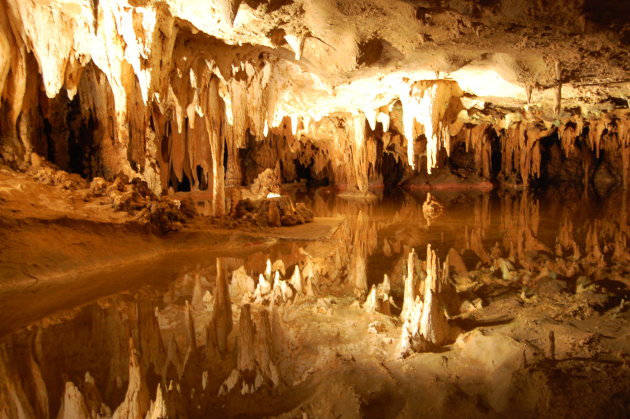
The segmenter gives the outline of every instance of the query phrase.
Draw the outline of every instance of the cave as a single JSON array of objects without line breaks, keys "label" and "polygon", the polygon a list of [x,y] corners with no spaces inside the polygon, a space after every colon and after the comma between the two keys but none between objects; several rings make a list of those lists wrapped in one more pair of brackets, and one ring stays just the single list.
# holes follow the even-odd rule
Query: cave
[{"label": "cave", "polygon": [[630,413],[630,3],[626,1],[427,0],[0,0],[0,418],[250,418],[551,417],[626,418]]}]

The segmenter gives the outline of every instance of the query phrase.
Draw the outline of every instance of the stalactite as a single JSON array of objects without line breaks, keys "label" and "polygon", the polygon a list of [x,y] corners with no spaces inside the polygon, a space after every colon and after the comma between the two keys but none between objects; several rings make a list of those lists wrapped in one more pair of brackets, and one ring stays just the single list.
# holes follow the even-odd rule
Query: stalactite
[{"label": "stalactite", "polygon": [[240,394],[247,395],[255,393],[264,385],[273,388],[280,384],[280,378],[279,371],[276,365],[273,347],[273,336],[268,309],[262,309],[253,314],[249,304],[245,304],[242,308],[239,323],[238,349],[237,356],[237,366],[220,387],[219,396],[225,395],[240,387]]},{"label": "stalactite", "polygon": [[241,308],[239,323],[238,348],[237,355],[237,370],[244,372],[249,371],[254,372],[256,367],[255,352],[255,330],[253,321],[251,315],[250,305],[245,303]]},{"label": "stalactite", "polygon": [[540,139],[548,136],[552,134],[555,128],[551,128],[547,129],[536,124],[536,123],[513,122],[505,131],[501,139],[502,149],[502,172],[508,179],[512,179],[512,175],[519,175],[523,185],[528,186],[531,179],[540,177],[541,173],[541,164]]},{"label": "stalactite", "polygon": [[448,113],[451,98],[457,98],[463,94],[456,82],[441,80],[434,81],[421,81],[414,83],[410,88],[409,95],[402,95],[400,99],[403,107],[403,118],[404,134],[407,141],[407,158],[410,166],[415,169],[414,139],[421,133],[414,129],[416,121],[423,127],[425,136],[427,140],[427,172],[431,174],[431,169],[437,167],[437,151],[443,146],[450,155],[450,134],[448,130],[452,117]]},{"label": "stalactite", "polygon": [[491,160],[492,148],[490,134],[490,126],[487,124],[480,124],[465,130],[465,144],[467,153],[472,148],[474,151],[474,161],[477,174],[487,179],[490,179],[492,167]]},{"label": "stalactite", "polygon": [[66,382],[65,389],[60,409],[57,415],[57,419],[89,418],[93,416],[88,411],[83,395],[80,391],[71,381]]},{"label": "stalactite", "polygon": [[217,270],[213,310],[213,322],[216,333],[218,349],[223,356],[228,352],[228,337],[232,329],[232,314],[231,303],[225,269],[220,258],[217,258],[216,264]]},{"label": "stalactite", "polygon": [[355,176],[358,190],[362,192],[367,191],[368,183],[367,153],[366,138],[366,130],[365,126],[366,120],[365,116],[358,116],[353,118],[354,143],[353,154]]},{"label": "stalactite", "polygon": [[561,142],[561,147],[563,151],[565,158],[569,158],[571,156],[575,153],[575,145],[576,141],[583,131],[584,127],[583,118],[571,118],[567,123],[563,124],[558,127],[558,136]]},{"label": "stalactite", "polygon": [[161,383],[158,383],[155,400],[151,401],[149,409],[144,419],[159,419],[163,418],[168,417],[168,409],[164,398],[162,394],[162,388]]},{"label": "stalactite", "polygon": [[224,151],[224,140],[221,134],[221,130],[222,116],[219,93],[218,79],[212,78],[208,87],[208,112],[211,112],[206,119],[206,127],[210,141],[210,146],[212,158],[212,175],[213,183],[212,187],[213,207],[215,216],[221,216],[225,214],[225,178],[223,161]]},{"label": "stalactite", "polygon": [[113,419],[142,419],[149,409],[150,399],[149,393],[145,379],[145,373],[142,369],[138,358],[138,354],[134,346],[132,339],[130,337],[129,376],[129,382],[127,392],[124,400],[122,404],[118,406],[113,415]]},{"label": "stalactite", "polygon": [[196,334],[195,330],[194,321],[191,311],[191,306],[186,299],[185,306],[185,322],[187,341],[187,357],[197,357],[197,349]]}]

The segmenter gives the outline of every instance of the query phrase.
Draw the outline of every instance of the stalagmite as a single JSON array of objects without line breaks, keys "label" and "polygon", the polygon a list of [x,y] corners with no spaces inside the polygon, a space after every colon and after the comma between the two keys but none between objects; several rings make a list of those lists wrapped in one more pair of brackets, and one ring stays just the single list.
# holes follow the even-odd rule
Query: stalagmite
[{"label": "stalagmite", "polygon": [[252,316],[251,307],[248,303],[242,307],[239,323],[238,349],[237,356],[237,366],[220,387],[219,396],[225,395],[238,388],[239,382],[241,395],[248,395],[258,391],[265,383],[275,388],[280,382],[279,371],[276,365],[272,339],[273,338],[269,316],[267,309],[260,310]]},{"label": "stalagmite", "polygon": [[146,384],[144,371],[142,371],[141,366],[139,362],[138,355],[133,343],[133,339],[130,338],[129,343],[130,350],[129,367],[129,382],[124,401],[115,411],[113,415],[113,419],[143,419],[148,410],[150,401],[149,392]]},{"label": "stalagmite", "polygon": [[376,288],[373,284],[372,286],[369,293],[363,306],[363,309],[368,313],[374,313],[378,311],[379,305],[377,298]]},{"label": "stalagmite", "polygon": [[415,302],[417,294],[417,277],[414,272],[415,268],[415,250],[412,248],[408,255],[407,264],[406,275],[404,278],[404,298],[402,310],[400,315],[401,321],[406,321],[411,315]]},{"label": "stalagmite", "polygon": [[255,303],[262,304],[269,301],[271,290],[272,292],[272,284],[267,280],[263,274],[259,274],[258,284],[257,285],[253,295]]},{"label": "stalagmite", "polygon": [[436,254],[429,243],[427,247],[426,276],[424,287],[423,299],[418,295],[412,296],[412,291],[406,286],[412,282],[405,280],[405,304],[403,308],[404,318],[402,315],[403,323],[399,352],[403,358],[414,352],[430,351],[452,342],[454,331],[448,323],[446,315],[446,302],[441,300],[451,298],[451,292],[446,289],[447,274],[447,264],[444,265],[444,269],[440,270]]},{"label": "stalagmite", "polygon": [[221,259],[217,258],[216,262],[217,272],[214,297],[213,314],[213,323],[215,328],[217,340],[218,351],[224,356],[228,351],[228,337],[232,329],[232,314],[231,303],[229,293],[229,287],[223,265]]},{"label": "stalagmite", "polygon": [[238,302],[246,299],[253,295],[255,288],[255,283],[253,279],[247,273],[243,265],[236,270],[232,274],[232,279],[230,285],[230,295],[232,300]]},{"label": "stalagmite", "polygon": [[185,320],[187,340],[187,346],[188,344],[187,353],[187,357],[194,356],[196,359],[197,355],[197,348],[196,335],[193,316],[192,317],[191,308],[187,300],[185,303]]},{"label": "stalagmite", "polygon": [[385,273],[382,283],[372,286],[364,304],[363,309],[368,313],[372,313],[379,312],[387,315],[391,315],[391,305],[393,301],[389,295],[390,291],[390,282],[388,277]]},{"label": "stalagmite", "polygon": [[204,305],[203,300],[204,291],[201,286],[201,280],[199,275],[195,275],[194,285],[191,303],[192,307],[196,310],[202,310]]},{"label": "stalagmite", "polygon": [[450,337],[450,333],[449,326],[443,312],[444,308],[439,299],[440,292],[442,291],[442,283],[443,279],[440,275],[438,268],[439,263],[436,254],[432,251],[430,243],[427,247],[427,276],[425,281],[424,300],[423,308],[420,326],[420,332],[425,339],[435,345],[439,346],[447,343]]},{"label": "stalagmite", "polygon": [[245,304],[241,309],[239,324],[238,346],[237,359],[237,369],[242,372],[254,372],[256,367],[255,358],[255,333],[254,324],[251,315],[250,304]]},{"label": "stalagmite", "polygon": [[151,401],[149,409],[144,419],[160,419],[168,417],[168,412],[166,404],[164,399],[162,395],[162,388],[159,382],[156,393],[156,400]]},{"label": "stalagmite", "polygon": [[270,259],[267,259],[266,262],[264,274],[266,279],[268,280],[272,280],[273,266],[271,262]]},{"label": "stalagmite", "polygon": [[298,265],[296,265],[293,273],[291,277],[290,282],[292,286],[295,290],[298,295],[302,294],[304,292],[305,286],[304,282],[301,275],[300,270]]},{"label": "stalagmite", "polygon": [[92,417],[87,408],[83,396],[77,387],[72,382],[68,381],[65,385],[65,389],[57,419],[64,419],[87,418]]}]

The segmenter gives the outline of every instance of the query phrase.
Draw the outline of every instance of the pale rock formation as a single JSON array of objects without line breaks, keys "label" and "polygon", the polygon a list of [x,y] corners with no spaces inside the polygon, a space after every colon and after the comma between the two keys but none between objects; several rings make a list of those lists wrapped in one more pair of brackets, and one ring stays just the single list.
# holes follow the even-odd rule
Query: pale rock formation
[{"label": "pale rock formation", "polygon": [[418,294],[418,284],[417,277],[415,273],[415,259],[416,261],[415,249],[412,248],[408,255],[406,269],[406,274],[403,279],[404,281],[404,296],[403,305],[400,317],[403,322],[407,320],[411,315],[415,303],[416,297]]},{"label": "pale rock formation", "polygon": [[272,266],[272,270],[275,272],[279,272],[283,277],[286,275],[286,268],[284,262],[280,259],[278,259],[273,262]]},{"label": "pale rock formation", "polygon": [[267,280],[263,274],[259,274],[258,283],[254,292],[254,302],[259,303],[257,304],[262,304],[270,300],[270,296],[272,289],[272,284]]},{"label": "pale rock formation", "polygon": [[298,265],[296,265],[294,269],[294,271],[290,279],[290,283],[293,288],[298,295],[303,293],[306,287],[305,282],[303,279]]},{"label": "pale rock formation", "polygon": [[253,294],[256,288],[254,280],[247,273],[243,265],[236,270],[232,274],[232,279],[230,285],[230,296],[233,301],[238,302],[243,301],[250,298]]},{"label": "pale rock formation", "polygon": [[65,385],[65,389],[57,419],[89,418],[93,417],[89,412],[82,394],[76,386],[72,382],[68,381]]},{"label": "pale rock formation", "polygon": [[212,295],[209,290],[206,290],[203,296],[202,302],[203,304],[203,309],[208,310],[206,311],[211,311],[213,306],[213,302],[214,300]]},{"label": "pale rock formation", "polygon": [[[448,300],[454,298],[454,294],[448,281],[448,274],[447,263],[441,270],[435,253],[429,244],[427,248],[426,275],[422,300],[419,294],[414,295],[412,286],[405,287],[405,302],[407,309],[403,318],[403,324],[399,352],[402,358],[414,352],[424,352],[433,350],[452,342],[456,331],[448,324],[447,313]],[[406,280],[406,285],[411,282],[411,280]],[[412,252],[408,260],[412,260]]]},{"label": "pale rock formation", "polygon": [[390,315],[391,313],[391,305],[393,305],[393,299],[389,296],[390,288],[391,288],[388,276],[385,274],[382,283],[372,286],[363,307],[366,312],[371,313],[379,312],[383,314]]},{"label": "pale rock formation", "polygon": [[130,349],[129,364],[129,381],[126,395],[124,400],[113,413],[113,419],[143,419],[149,407],[150,399],[144,372],[141,367],[135,347],[131,338],[129,344]]},{"label": "pale rock formation", "polygon": [[145,419],[159,419],[168,417],[168,411],[166,406],[165,401],[162,395],[162,391],[161,384],[158,383],[156,395],[156,399],[151,401],[149,409],[146,414]]},{"label": "pale rock formation", "polygon": [[[280,270],[276,270],[272,275],[272,281],[266,279],[266,274],[259,274],[259,279],[249,301],[261,305],[270,305],[271,307],[291,302],[300,297],[312,297],[314,294],[311,281],[303,279],[298,266],[296,266],[290,280],[283,279]],[[272,272],[271,265],[268,260],[266,272]],[[247,297],[243,301],[248,300]]]},{"label": "pale rock formation", "polygon": [[444,312],[445,304],[439,301],[443,290],[445,278],[444,273],[439,271],[439,263],[435,254],[432,250],[430,244],[427,247],[427,276],[425,282],[424,301],[420,326],[420,333],[426,339],[433,344],[439,346],[447,342],[450,338],[450,333],[449,326]]}]

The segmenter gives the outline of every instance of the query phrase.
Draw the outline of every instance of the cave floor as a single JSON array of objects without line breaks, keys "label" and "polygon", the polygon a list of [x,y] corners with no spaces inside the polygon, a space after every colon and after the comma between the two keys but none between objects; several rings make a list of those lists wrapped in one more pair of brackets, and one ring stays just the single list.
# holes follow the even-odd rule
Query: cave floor
[{"label": "cave floor", "polygon": [[[130,399],[132,375],[138,373],[149,400],[156,400],[158,383],[167,417],[320,417],[487,417],[512,416],[624,417],[630,409],[630,336],[627,195],[619,191],[605,195],[548,191],[537,195],[526,192],[435,192],[445,212],[427,218],[421,208],[427,193],[402,193],[369,201],[341,199],[328,191],[292,190],[293,199],[305,202],[317,215],[313,223],[295,227],[267,228],[197,217],[178,231],[159,236],[125,212],[115,211],[98,200],[83,200],[80,191],[41,184],[7,171],[0,171],[0,302],[0,377],[0,401],[18,400],[27,417],[50,417],[69,407],[67,381],[79,388],[86,408],[108,418],[121,403],[149,407],[148,400]],[[430,352],[400,357],[401,319],[406,260],[411,249],[415,249],[421,270],[429,243],[443,261],[449,253],[450,280],[456,289],[457,315],[451,313],[452,341]],[[286,299],[257,301],[235,281],[238,268],[255,279],[265,271],[268,259],[279,276],[288,280],[297,266],[311,288]],[[227,339],[227,352],[219,354],[211,348],[207,330],[214,316],[213,302],[216,297],[217,257],[232,278],[229,291],[233,329]],[[244,303],[251,304],[256,331],[268,330],[266,337],[256,336],[254,347],[257,371],[254,375],[237,370],[244,345],[240,325]],[[371,286],[380,284],[386,274],[391,282],[389,309],[366,312],[366,295]],[[134,345],[140,367],[130,367],[129,338]],[[0,413],[13,417],[9,406]]]}]

